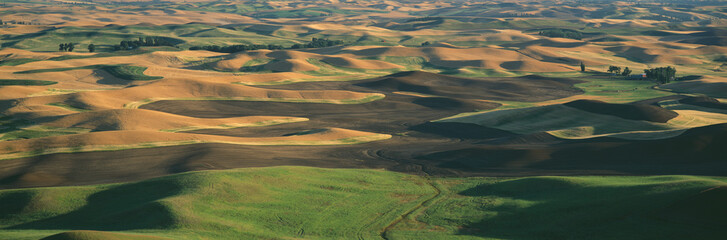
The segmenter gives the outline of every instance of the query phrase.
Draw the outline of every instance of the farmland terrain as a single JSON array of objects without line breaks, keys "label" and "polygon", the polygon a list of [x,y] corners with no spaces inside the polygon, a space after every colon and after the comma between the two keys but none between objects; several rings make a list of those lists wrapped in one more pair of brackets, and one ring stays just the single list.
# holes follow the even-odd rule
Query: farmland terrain
[{"label": "farmland terrain", "polygon": [[727,5],[717,1],[522,2],[518,1],[224,1],[210,0],[130,1],[11,0],[0,3],[0,207],[0,239],[605,239],[721,239],[727,192],[727,23]]}]

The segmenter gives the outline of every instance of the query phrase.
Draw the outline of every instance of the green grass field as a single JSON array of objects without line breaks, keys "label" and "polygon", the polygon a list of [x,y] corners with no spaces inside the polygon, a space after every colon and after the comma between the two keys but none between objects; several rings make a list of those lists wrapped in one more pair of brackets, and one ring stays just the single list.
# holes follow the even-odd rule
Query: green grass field
[{"label": "green grass field", "polygon": [[91,111],[91,110],[79,108],[63,103],[58,102],[56,103],[50,103],[46,105],[48,105],[62,108],[68,110],[78,112],[87,112]]},{"label": "green grass field", "polygon": [[87,129],[75,128],[60,128],[38,125],[26,120],[7,117],[0,117],[0,141],[10,141],[15,140],[36,138],[81,133],[91,131]]},{"label": "green grass field", "polygon": [[661,124],[644,121],[632,120],[624,119],[619,117],[592,113],[562,105],[547,105],[549,106],[512,109],[493,111],[457,118],[449,119],[443,121],[450,122],[457,122],[472,123],[495,128],[521,134],[530,134],[548,131],[572,129],[583,129],[587,127],[587,131],[569,131],[567,136],[562,137],[589,137],[597,135],[629,132],[634,131],[661,131],[675,129],[665,124]]},{"label": "green grass field", "polygon": [[42,60],[41,59],[27,58],[18,58],[16,59],[9,59],[0,61],[0,66],[14,66],[21,65],[27,63],[38,61]]},{"label": "green grass field", "polygon": [[273,72],[268,70],[264,69],[265,64],[267,64],[274,60],[275,59],[267,58],[256,58],[258,59],[253,59],[244,63],[243,65],[239,70],[243,72],[264,72],[266,71]]},{"label": "green grass field", "polygon": [[[522,76],[532,74],[550,77],[561,77],[572,78],[585,81],[582,83],[575,84],[574,86],[584,91],[583,95],[599,100],[611,103],[628,103],[643,100],[667,96],[676,94],[672,92],[655,89],[656,83],[646,80],[627,80],[620,77],[609,78],[600,73],[563,72],[541,73],[529,73],[525,72],[517,73],[510,72],[504,73],[492,71],[486,71],[482,72],[476,71],[472,71],[468,73],[459,73],[454,75],[469,77],[490,77],[486,74],[492,74],[493,77],[499,77]],[[494,110],[501,110],[525,108],[561,103],[563,100],[557,99],[552,101],[540,102],[496,101],[504,105]],[[448,118],[470,116],[477,113],[465,113]]]},{"label": "green grass field", "polygon": [[71,230],[90,230],[112,232],[76,232],[72,234],[98,236],[154,236],[176,239],[380,239],[383,235],[388,239],[548,239],[621,239],[639,235],[641,239],[671,239],[688,238],[713,239],[720,236],[724,221],[719,221],[727,209],[722,203],[725,199],[725,178],[685,176],[617,177],[439,178],[428,178],[380,170],[346,169],[327,169],[304,167],[270,167],[184,173],[131,183],[70,187],[0,190],[0,239],[36,239]]},{"label": "green grass field", "polygon": [[625,103],[642,100],[661,97],[665,96],[674,95],[674,93],[664,91],[656,90],[651,87],[657,85],[651,81],[639,80],[625,80],[616,78],[614,79],[606,79],[598,77],[591,77],[583,79],[589,82],[585,83],[577,84],[576,87],[583,89],[586,95],[604,97],[610,100],[608,102],[619,103]]},{"label": "green grass field", "polygon": [[376,238],[381,230],[401,214],[434,194],[434,190],[421,178],[387,171],[367,170],[324,169],[297,167],[277,167],[186,173],[134,183],[77,187],[42,188],[0,191],[0,204],[4,206],[0,212],[0,238],[35,239],[55,233],[76,229],[131,232],[181,239],[264,239],[287,238],[336,239],[367,239]]},{"label": "green grass field", "polygon": [[617,177],[587,176],[583,177],[534,177],[509,179],[495,178],[439,179],[440,184],[446,187],[445,196],[419,215],[394,229],[391,239],[608,239],[717,239],[723,237],[720,231],[726,224],[720,220],[727,209],[720,202],[726,200],[725,178],[685,176]]},{"label": "green grass field", "polygon": [[53,81],[35,80],[31,80],[11,79],[0,79],[0,86],[20,85],[21,86],[41,86],[57,84],[58,83]]},{"label": "green grass field", "polygon": [[156,80],[161,79],[164,77],[154,76],[149,76],[144,74],[144,72],[148,67],[131,66],[127,65],[117,65],[113,66],[105,66],[100,68],[108,72],[116,77],[127,80]]},{"label": "green grass field", "polygon": [[86,129],[69,129],[59,128],[37,127],[39,128],[24,129],[20,129],[11,131],[6,133],[2,133],[0,137],[0,141],[8,141],[24,139],[40,138],[44,137],[64,135],[81,133],[90,131]]},{"label": "green grass field", "polygon": [[[716,104],[698,106],[670,99],[655,104],[679,114],[664,123],[625,119],[628,115],[562,104],[581,99],[626,103],[684,93],[689,96],[706,94],[727,103],[722,77],[727,77],[727,7],[704,0],[681,4],[616,4],[597,1],[562,2],[478,1],[123,1],[7,0],[2,2],[0,72],[17,74],[0,80],[0,88],[9,96],[0,96],[0,142],[5,153],[0,158],[0,239],[98,240],[157,239],[381,239],[385,240],[436,239],[578,240],[587,239],[726,239],[727,219],[727,177],[720,171],[719,146],[725,142],[724,126],[710,126],[727,123],[727,110]],[[404,77],[400,79],[373,79],[405,71],[422,71],[469,78],[524,77],[515,81],[541,81],[528,75],[583,80],[572,86],[584,92],[575,96],[545,93],[562,85],[530,91],[530,84],[493,85],[489,96],[437,96],[436,85],[447,77]],[[605,73],[610,65],[632,69],[634,75],[653,67],[677,66],[677,82],[701,79],[714,85],[669,86]],[[217,64],[244,54],[185,50],[210,45],[240,45],[275,45],[249,52],[247,63]],[[164,78],[145,74],[152,63],[169,67],[166,84],[190,88],[179,96],[158,93],[150,81]],[[172,44],[118,51],[120,42],[148,37]],[[137,126],[131,117],[152,114],[151,110],[174,121],[167,124]],[[543,36],[539,32],[555,28],[579,31],[584,37],[577,40]],[[231,117],[252,116],[267,112],[276,119],[236,125]],[[291,49],[294,44],[316,43],[315,38],[344,41],[336,46]],[[344,130],[319,139],[317,135],[335,127],[372,133],[350,138]],[[385,64],[345,61],[348,57],[382,61],[403,66],[398,69],[374,69]],[[365,104],[363,113],[349,105],[302,112],[319,104]],[[113,57],[141,55],[146,64],[115,61]],[[522,92],[567,97],[536,102]],[[480,85],[451,79],[462,93]],[[118,113],[116,108],[136,109],[149,103],[139,115]],[[123,104],[112,99],[123,88],[131,89]],[[59,44],[73,43],[74,53],[59,53]],[[158,129],[155,142],[146,142],[136,134],[151,134]],[[718,176],[675,175],[626,176],[630,174],[674,174],[713,174]],[[270,105],[280,109],[260,111],[266,102],[291,103]],[[362,80],[361,82],[321,84],[309,82]],[[420,124],[428,121],[471,123],[475,124]],[[585,151],[577,164],[564,166]],[[574,176],[535,176],[531,174],[566,174]],[[49,126],[97,126],[91,129]],[[193,106],[171,101],[199,101]],[[618,157],[591,154],[609,151]],[[250,85],[227,89],[224,84]],[[347,93],[360,98],[339,99]],[[496,97],[518,101],[489,101]],[[193,118],[212,118],[208,124]],[[66,115],[87,112],[89,117]],[[390,94],[389,87],[404,90]],[[364,46],[396,46],[384,49]]]}]

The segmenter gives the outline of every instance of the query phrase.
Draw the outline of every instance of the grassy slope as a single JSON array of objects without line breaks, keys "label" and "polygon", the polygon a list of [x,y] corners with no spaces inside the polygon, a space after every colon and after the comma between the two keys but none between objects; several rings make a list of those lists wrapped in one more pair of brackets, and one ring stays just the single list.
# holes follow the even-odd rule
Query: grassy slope
[{"label": "grassy slope", "polygon": [[557,130],[581,127],[589,127],[593,129],[586,135],[594,135],[635,131],[649,131],[666,130],[673,129],[668,126],[663,124],[658,124],[645,121],[630,120],[612,116],[592,113],[561,105],[548,105],[550,106],[492,111],[471,116],[452,119],[447,121],[473,123],[496,128],[521,134],[530,134],[539,132]]},{"label": "grassy slope", "polygon": [[[599,100],[611,103],[628,103],[642,100],[674,95],[674,93],[670,92],[652,89],[655,83],[648,81],[613,79],[605,78],[599,74],[565,73],[530,73],[550,77],[567,77],[587,81],[583,83],[575,84],[575,87],[582,89],[585,93],[574,97],[541,102],[498,101],[497,102],[503,104],[502,106],[492,110],[485,111],[484,113],[502,110],[527,108],[564,103],[571,101],[581,96],[592,99]],[[473,116],[483,114],[483,112],[460,113],[443,119],[450,119]],[[481,77],[476,74],[467,77]]]},{"label": "grassy slope", "polygon": [[90,130],[79,128],[57,128],[45,126],[37,125],[33,125],[35,126],[20,128],[16,128],[13,126],[0,130],[0,141],[9,141],[23,139],[28,139],[62,135],[84,133]]},{"label": "grassy slope", "polygon": [[118,233],[98,231],[78,230],[80,231],[73,231],[65,232],[42,238],[42,240],[168,240],[171,238],[166,238],[153,236],[149,236],[138,234],[132,234]]},{"label": "grassy slope", "polygon": [[0,117],[0,141],[8,141],[22,139],[27,139],[61,135],[82,133],[83,132],[87,132],[90,130],[78,128],[58,128],[39,125],[35,125],[28,121],[20,119],[16,119],[9,117]]},{"label": "grassy slope", "polygon": [[405,211],[412,208],[424,199],[433,195],[434,191],[420,178],[397,173],[375,170],[335,170],[299,167],[277,167],[188,173],[159,178],[136,183],[75,187],[44,188],[0,191],[0,229],[0,239],[21,237],[36,238],[67,230],[80,229],[110,231],[124,231],[182,239],[208,238],[217,239],[280,238],[288,237],[352,239],[361,237],[367,239],[377,237],[380,230]]},{"label": "grassy slope", "polygon": [[15,59],[9,59],[0,61],[0,66],[15,66],[20,65],[31,62],[39,61],[42,59],[24,58],[19,58]]},{"label": "grassy slope", "polygon": [[[727,196],[724,192],[725,178],[681,176],[627,177],[609,177],[588,176],[584,177],[535,177],[511,179],[493,178],[449,179],[439,180],[443,186],[448,186],[447,195],[425,211],[415,221],[409,220],[392,231],[393,238],[402,239],[472,239],[477,238],[500,239],[719,239],[723,237],[720,231],[725,225],[720,216],[727,210],[720,202],[726,200]],[[722,191],[703,191],[720,186]]]},{"label": "grassy slope", "polygon": [[0,86],[20,85],[23,86],[39,86],[52,85],[57,83],[58,82],[51,81],[35,80],[31,80],[11,79],[0,79]]},{"label": "grassy slope", "polygon": [[[252,239],[290,238],[325,239],[379,238],[384,228],[389,239],[460,239],[483,238],[532,239],[612,239],[636,237],[642,239],[697,238],[706,239],[719,237],[724,223],[720,218],[727,209],[720,203],[727,199],[723,191],[700,193],[708,189],[726,185],[724,178],[681,176],[631,177],[556,177],[431,179],[378,170],[344,169],[326,169],[303,167],[274,167],[185,173],[133,183],[74,187],[41,188],[0,191],[0,238],[35,239],[71,230],[99,230],[182,239],[206,238],[223,239]],[[403,214],[403,221],[394,221]]]},{"label": "grassy slope", "polygon": [[616,103],[625,103],[671,95],[673,95],[673,93],[651,89],[655,84],[650,81],[611,79],[596,78],[583,79],[589,82],[577,84],[576,87],[580,88],[586,91],[585,95],[600,97],[609,102]]},{"label": "grassy slope", "polygon": [[472,123],[522,134],[529,134],[546,131],[553,136],[564,138],[587,138],[607,135],[614,137],[628,139],[657,139],[673,137],[682,133],[684,129],[699,127],[727,122],[727,111],[684,104],[673,104],[663,107],[675,111],[680,115],[664,123],[659,123],[635,120],[629,120],[614,116],[592,113],[557,104],[552,105],[533,107],[518,105],[511,105],[509,109],[498,110],[471,114],[465,114],[443,120],[445,122],[459,122]]},{"label": "grassy slope", "polygon": [[131,66],[127,65],[120,65],[118,66],[106,66],[102,67],[102,69],[119,78],[127,80],[155,80],[163,78],[158,76],[149,76],[144,74],[144,72],[148,67]]}]

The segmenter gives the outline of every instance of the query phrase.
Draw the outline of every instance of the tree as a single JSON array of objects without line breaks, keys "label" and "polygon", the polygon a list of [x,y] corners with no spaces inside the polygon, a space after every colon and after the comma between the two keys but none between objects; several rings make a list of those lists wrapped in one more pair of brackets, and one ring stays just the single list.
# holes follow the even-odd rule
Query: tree
[{"label": "tree", "polygon": [[622,73],[623,76],[628,76],[632,73],[632,69],[631,71],[628,67],[625,67]]},{"label": "tree", "polygon": [[[217,52],[230,53],[253,50],[264,49],[274,50],[281,49],[285,49],[285,47],[278,45],[270,44],[266,45],[254,44],[250,45],[242,44],[237,45],[221,46],[216,45],[198,46],[193,46],[188,49],[191,50],[204,50]],[[329,46],[340,45],[344,43],[344,42],[340,40],[331,40],[325,39],[313,38],[313,41],[308,43],[302,44],[297,43],[292,45],[289,49],[312,48],[331,47]]]},{"label": "tree", "polygon": [[152,37],[146,37],[145,40],[145,45],[150,46],[156,46],[157,44],[156,38]]},{"label": "tree", "polygon": [[566,29],[550,29],[548,30],[541,31],[540,30],[539,35],[550,37],[553,37],[568,38],[580,40],[582,39],[582,33],[578,31],[574,30]]},{"label": "tree", "polygon": [[427,46],[432,44],[428,41],[426,41],[422,43],[421,46]]},{"label": "tree", "polygon": [[657,81],[659,84],[663,84],[668,83],[675,79],[676,69],[672,67],[668,66],[669,67],[663,67],[648,69],[644,69],[645,74],[646,72],[647,78]]},{"label": "tree", "polygon": [[583,62],[581,62],[580,65],[581,72],[585,72],[585,66]]},{"label": "tree", "polygon": [[115,50],[129,50],[136,49],[143,46],[174,46],[175,44],[166,39],[162,37],[138,37],[137,40],[122,40],[118,45],[114,45],[111,47]]},{"label": "tree", "polygon": [[89,44],[88,47],[88,51],[92,53],[95,52],[95,45],[93,44]]},{"label": "tree", "polygon": [[62,44],[59,44],[59,51],[65,51],[66,49],[66,45],[64,43],[60,43]]},{"label": "tree", "polygon": [[68,43],[67,48],[68,51],[71,52],[75,49],[73,48],[75,48],[73,43]]},{"label": "tree", "polygon": [[610,73],[619,74],[621,72],[621,68],[616,66],[609,66],[609,69],[606,71]]}]

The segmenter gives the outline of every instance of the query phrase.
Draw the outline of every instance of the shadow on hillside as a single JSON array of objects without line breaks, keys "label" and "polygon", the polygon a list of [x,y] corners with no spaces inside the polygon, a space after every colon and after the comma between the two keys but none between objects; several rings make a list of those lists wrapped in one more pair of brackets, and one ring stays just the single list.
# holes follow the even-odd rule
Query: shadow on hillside
[{"label": "shadow on hillside", "polygon": [[[169,228],[175,225],[176,221],[170,208],[159,200],[179,194],[183,187],[177,182],[167,177],[162,179],[111,187],[91,195],[86,199],[87,203],[82,207],[68,213],[34,221],[10,227],[9,229],[55,229],[117,231],[136,229],[158,229]],[[4,206],[8,205],[15,206],[9,209],[28,209],[32,203],[28,197],[23,197],[22,194],[14,197],[0,199],[0,203]],[[4,215],[13,213],[0,211],[0,218]]]},{"label": "shadow on hillside", "polygon": [[110,85],[130,85],[128,84],[133,81],[127,80],[126,80],[115,77],[109,73],[104,70],[100,70],[96,69],[98,70],[93,70],[93,74],[100,77],[101,78],[95,82],[99,84]]},{"label": "shadow on hillside", "polygon": [[[719,239],[724,223],[711,223],[706,220],[692,221],[675,218],[675,205],[691,205],[697,202],[687,201],[715,183],[699,180],[692,180],[687,177],[672,177],[666,176],[665,182],[652,184],[637,184],[631,185],[602,183],[591,185],[595,180],[586,181],[556,177],[538,177],[483,184],[458,193],[469,198],[468,203],[482,213],[477,215],[487,217],[477,220],[465,220],[471,223],[462,227],[458,234],[500,239],[622,239],[626,238],[645,239]],[[703,216],[712,219],[709,207],[705,207],[701,210],[690,213],[699,219]]]}]

